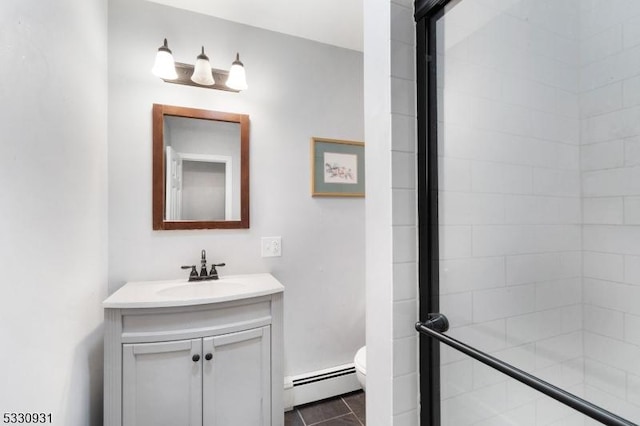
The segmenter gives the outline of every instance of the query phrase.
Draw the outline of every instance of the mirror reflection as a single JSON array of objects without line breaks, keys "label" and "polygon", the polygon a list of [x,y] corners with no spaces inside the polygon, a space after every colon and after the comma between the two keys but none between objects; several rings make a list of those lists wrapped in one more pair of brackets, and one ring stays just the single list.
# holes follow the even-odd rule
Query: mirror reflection
[{"label": "mirror reflection", "polygon": [[165,220],[171,221],[180,220],[214,221],[229,220],[240,220],[240,123],[203,120],[181,117],[165,117],[164,141],[166,165],[165,202]]},{"label": "mirror reflection", "polygon": [[248,228],[248,116],[244,115],[163,105],[154,105],[154,229],[240,228]]}]

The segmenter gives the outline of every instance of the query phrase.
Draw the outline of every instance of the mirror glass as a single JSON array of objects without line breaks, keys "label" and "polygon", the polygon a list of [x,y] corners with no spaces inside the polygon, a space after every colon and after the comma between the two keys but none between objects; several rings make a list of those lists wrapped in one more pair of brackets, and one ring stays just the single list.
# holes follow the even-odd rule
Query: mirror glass
[{"label": "mirror glass", "polygon": [[248,228],[248,116],[244,115],[164,105],[154,105],[154,199],[153,203],[154,229],[199,229],[222,228]]}]

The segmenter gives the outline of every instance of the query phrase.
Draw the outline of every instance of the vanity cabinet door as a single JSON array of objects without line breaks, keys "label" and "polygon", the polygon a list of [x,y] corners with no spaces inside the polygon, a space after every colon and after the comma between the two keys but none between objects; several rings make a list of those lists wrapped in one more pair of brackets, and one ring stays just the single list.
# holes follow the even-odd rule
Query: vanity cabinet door
[{"label": "vanity cabinet door", "polygon": [[271,394],[270,325],[259,328],[202,339],[204,359],[203,370],[203,426],[237,426],[241,425],[266,426],[271,425]]},{"label": "vanity cabinet door", "polygon": [[158,343],[126,344],[122,345],[123,351],[122,390],[123,426],[202,426],[202,338]]}]

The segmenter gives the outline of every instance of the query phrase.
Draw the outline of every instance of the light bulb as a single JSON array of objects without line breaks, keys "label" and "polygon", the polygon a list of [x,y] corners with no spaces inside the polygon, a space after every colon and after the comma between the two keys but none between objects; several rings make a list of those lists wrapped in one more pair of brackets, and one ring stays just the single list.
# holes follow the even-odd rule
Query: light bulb
[{"label": "light bulb", "polygon": [[246,81],[246,76],[245,69],[243,63],[239,59],[239,53],[237,53],[236,60],[232,64],[226,83],[227,87],[236,90],[246,90],[248,87]]},{"label": "light bulb", "polygon": [[215,83],[212,73],[211,65],[210,65],[208,57],[204,54],[204,47],[202,47],[202,52],[197,57],[196,63],[195,63],[193,75],[191,76],[191,80],[198,84],[207,86],[214,85]]},{"label": "light bulb", "polygon": [[169,80],[173,80],[178,77],[176,72],[175,65],[171,50],[168,47],[167,39],[165,37],[164,43],[158,50],[153,68],[152,69],[153,74],[163,79]]}]

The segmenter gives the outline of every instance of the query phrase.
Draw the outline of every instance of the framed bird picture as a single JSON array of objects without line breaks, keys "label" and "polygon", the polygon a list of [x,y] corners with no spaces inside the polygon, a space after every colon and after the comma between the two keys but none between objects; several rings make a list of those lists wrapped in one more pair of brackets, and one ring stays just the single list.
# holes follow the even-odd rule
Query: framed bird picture
[{"label": "framed bird picture", "polygon": [[364,143],[355,141],[330,139],[312,137],[311,142],[311,188],[312,196],[337,197],[365,197]]}]

